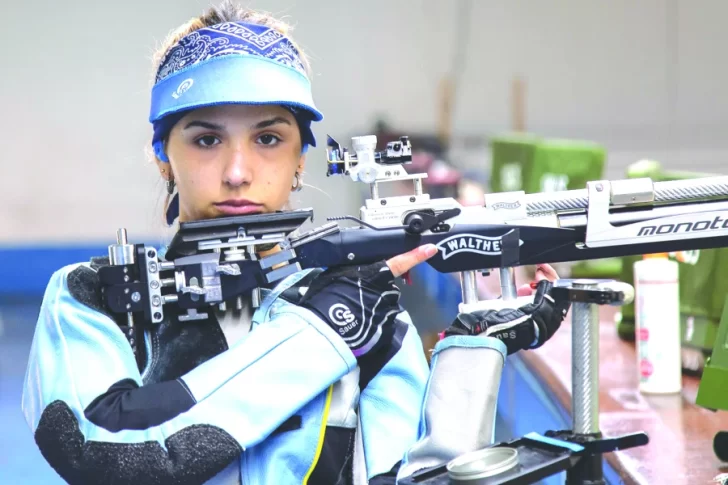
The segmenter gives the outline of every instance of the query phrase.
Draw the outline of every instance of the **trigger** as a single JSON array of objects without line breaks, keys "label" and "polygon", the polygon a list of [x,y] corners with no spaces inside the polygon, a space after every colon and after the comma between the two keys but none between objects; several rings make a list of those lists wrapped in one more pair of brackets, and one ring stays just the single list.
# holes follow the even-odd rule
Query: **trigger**
[{"label": "trigger", "polygon": [[410,271],[408,271],[401,275],[401,277],[406,285],[411,286],[412,282]]}]

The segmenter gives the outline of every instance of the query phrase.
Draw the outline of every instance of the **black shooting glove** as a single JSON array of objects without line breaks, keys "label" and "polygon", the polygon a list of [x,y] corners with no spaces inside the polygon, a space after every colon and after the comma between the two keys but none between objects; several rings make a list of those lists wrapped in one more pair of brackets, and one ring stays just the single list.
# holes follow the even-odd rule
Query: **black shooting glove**
[{"label": "black shooting glove", "polygon": [[353,266],[332,268],[325,271],[315,279],[301,300],[299,305],[312,311],[338,333],[357,357],[373,351],[385,344],[392,338],[394,331],[393,323],[397,315],[402,311],[399,305],[400,291],[394,284],[395,277],[384,261],[366,266]]},{"label": "black shooting glove", "polygon": [[483,333],[499,339],[506,345],[508,355],[521,350],[537,348],[550,339],[559,328],[570,307],[570,303],[566,301],[556,301],[549,293],[553,285],[549,280],[543,280],[538,283],[533,302],[516,309],[488,310],[459,314],[453,323],[445,332],[445,336],[462,335],[479,335]]}]

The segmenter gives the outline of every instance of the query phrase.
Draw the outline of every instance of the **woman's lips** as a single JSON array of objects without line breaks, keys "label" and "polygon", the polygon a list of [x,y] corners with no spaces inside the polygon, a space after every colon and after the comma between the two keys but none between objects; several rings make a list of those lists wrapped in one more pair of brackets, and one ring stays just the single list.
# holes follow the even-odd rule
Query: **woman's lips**
[{"label": "woman's lips", "polygon": [[219,211],[227,215],[244,215],[258,213],[262,212],[264,206],[245,200],[229,200],[223,202],[214,204]]}]

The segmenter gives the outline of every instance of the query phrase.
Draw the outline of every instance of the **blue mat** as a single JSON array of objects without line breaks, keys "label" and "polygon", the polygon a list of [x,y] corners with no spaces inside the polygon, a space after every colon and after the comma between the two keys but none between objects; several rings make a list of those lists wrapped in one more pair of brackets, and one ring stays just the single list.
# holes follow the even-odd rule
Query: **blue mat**
[{"label": "blue mat", "polygon": [[40,302],[39,298],[28,299],[16,298],[12,303],[0,301],[0,418],[2,422],[0,437],[0,484],[61,484],[65,483],[45,461],[35,444],[31,430],[27,425],[21,410],[21,397],[28,355],[36,323]]}]

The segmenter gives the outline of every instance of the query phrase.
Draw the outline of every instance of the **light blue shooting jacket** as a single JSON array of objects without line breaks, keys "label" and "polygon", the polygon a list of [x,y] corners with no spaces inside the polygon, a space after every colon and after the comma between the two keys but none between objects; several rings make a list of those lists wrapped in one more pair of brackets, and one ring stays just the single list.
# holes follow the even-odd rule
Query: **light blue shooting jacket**
[{"label": "light blue shooting jacket", "polygon": [[[281,293],[296,284],[308,271],[293,274],[271,290],[263,290],[262,303],[254,313],[251,331],[227,350],[202,363],[179,378],[196,402],[191,408],[162,423],[148,428],[112,431],[91,422],[84,413],[88,406],[115,383],[129,378],[142,388],[147,369],[140,370],[127,338],[113,318],[81,302],[69,291],[68,276],[81,265],[70,265],[55,272],[47,286],[31,348],[22,401],[22,411],[42,451],[55,470],[71,469],[63,478],[77,477],[79,482],[123,483],[114,467],[150,467],[149,471],[128,472],[137,485],[144,483],[165,483],[164,472],[180,483],[196,483],[200,475],[186,476],[189,470],[206,470],[205,457],[224,455],[222,445],[240,453],[226,464],[215,463],[202,482],[209,484],[307,484],[320,461],[326,430],[332,427],[355,429],[352,455],[352,483],[362,483],[387,472],[400,462],[406,463],[408,451],[428,433],[423,406],[430,372],[418,334],[406,313],[399,314],[398,324],[408,326],[399,349],[363,389],[358,389],[358,362],[338,334],[310,311],[280,298]],[[142,443],[153,444],[164,465],[161,471],[153,464],[137,465],[145,459],[133,453]],[[496,348],[505,360],[505,347],[496,339],[475,337],[470,340],[457,338],[465,346]],[[294,414],[302,419],[299,429],[271,434]],[[218,434],[216,439],[196,438],[190,434],[201,427]],[[68,451],[59,442],[81,442],[75,452]],[[183,446],[169,438],[192,436]],[[439,342],[434,355],[448,347],[448,342]],[[161,482],[150,481],[157,475]]]}]

